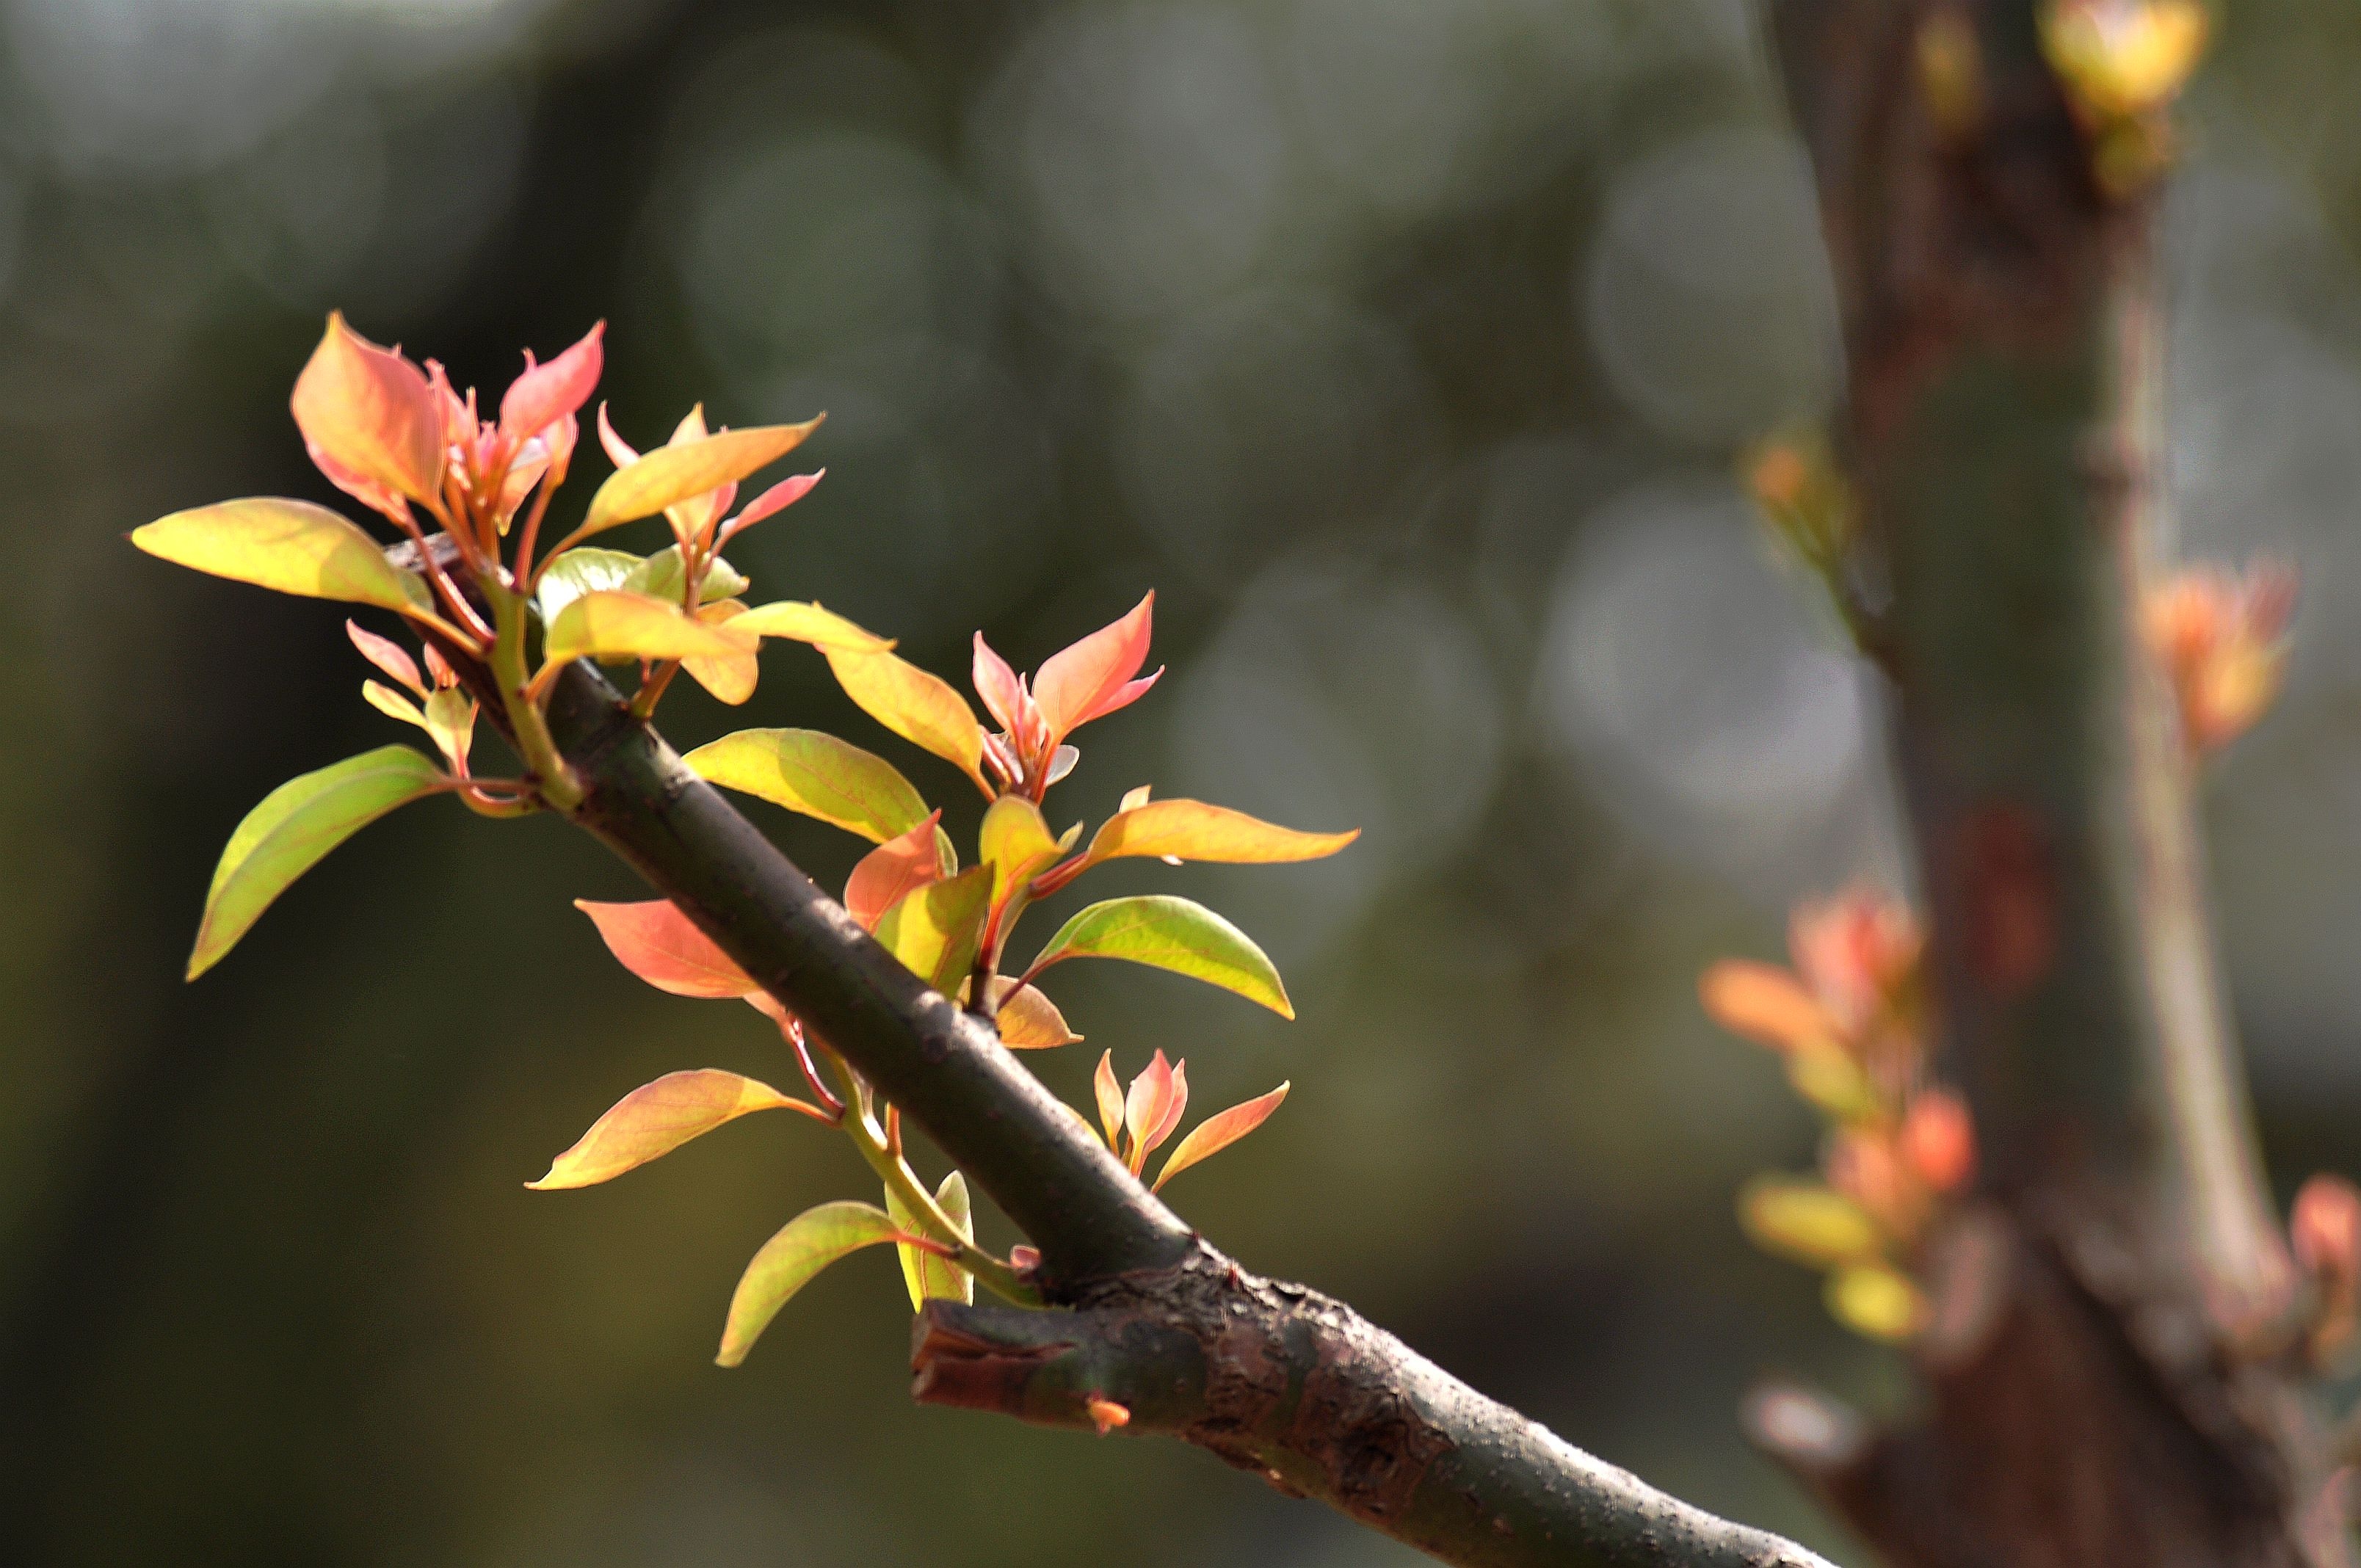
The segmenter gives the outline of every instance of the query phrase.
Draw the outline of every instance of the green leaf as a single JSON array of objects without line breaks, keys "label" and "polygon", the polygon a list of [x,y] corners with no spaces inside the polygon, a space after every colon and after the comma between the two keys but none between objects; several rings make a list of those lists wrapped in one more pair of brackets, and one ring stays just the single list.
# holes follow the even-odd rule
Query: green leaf
[{"label": "green leaf", "polygon": [[749,609],[739,629],[763,636],[798,641],[824,649],[840,649],[857,652],[882,652],[895,647],[895,641],[877,635],[817,604],[799,601],[776,601]]},{"label": "green leaf", "polygon": [[919,794],[893,765],[878,756],[823,732],[796,728],[741,730],[695,749],[683,761],[709,783],[753,795],[882,843],[909,831],[928,816],[928,807]]},{"label": "green leaf", "polygon": [[952,995],[973,968],[988,908],[992,882],[991,868],[980,865],[951,878],[928,883],[905,895],[881,916],[874,934],[879,941],[939,992]]},{"label": "green leaf", "polygon": [[635,1090],[601,1115],[575,1145],[558,1156],[544,1179],[525,1184],[533,1190],[575,1189],[606,1181],[659,1157],[706,1133],[748,1113],[775,1108],[793,1108],[825,1121],[825,1113],[758,1080],[716,1069],[670,1072]]},{"label": "green leaf", "polygon": [[595,494],[578,534],[586,535],[648,516],[752,475],[799,444],[821,422],[818,419],[796,425],[758,427],[731,431],[654,449],[610,476]]},{"label": "green leaf", "polygon": [[[682,602],[685,578],[681,549],[676,543],[644,559],[618,587],[676,603]],[[699,587],[699,603],[710,603],[735,598],[750,587],[750,581],[722,558],[715,557],[708,565]]]},{"label": "green leaf", "polygon": [[423,753],[404,745],[389,745],[289,781],[269,794],[242,821],[227,843],[214,874],[186,977],[193,981],[227,953],[285,888],[358,829],[394,808],[439,788],[445,777]]},{"label": "green leaf", "polygon": [[753,641],[721,626],[708,625],[686,614],[679,605],[619,590],[587,592],[567,604],[549,625],[544,640],[544,656],[554,663],[582,657],[620,655],[647,660],[733,657],[752,651]]},{"label": "green leaf", "polygon": [[[972,1276],[951,1261],[905,1243],[897,1243],[896,1249],[915,1311],[928,1299],[939,1299],[972,1303],[974,1288]],[[955,1169],[946,1176],[936,1194],[937,1203],[964,1241],[973,1242],[971,1198],[962,1174]],[[886,1210],[898,1227],[912,1234],[925,1234],[918,1217],[903,1203],[894,1187],[885,1187]]]},{"label": "green leaf", "polygon": [[431,609],[431,598],[423,581],[391,565],[375,540],[337,513],[309,502],[281,498],[248,498],[175,513],[135,530],[130,538],[137,547],[148,554],[201,571],[295,595],[374,605],[409,615]]},{"label": "green leaf", "polygon": [[1227,920],[1192,901],[1167,894],[1115,899],[1093,905],[1077,913],[1049,940],[1027,972],[1030,976],[1055,963],[1078,956],[1119,959],[1191,976],[1246,996],[1291,1019],[1294,1013],[1275,967],[1254,942]]},{"label": "green leaf", "polygon": [[717,1362],[725,1368],[740,1365],[777,1312],[792,1296],[832,1263],[862,1248],[897,1239],[903,1233],[887,1213],[864,1202],[843,1201],[818,1205],[790,1221],[756,1253],[741,1277],[730,1305]]},{"label": "green leaf", "polygon": [[566,606],[588,592],[620,589],[643,563],[641,557],[630,553],[596,547],[582,547],[566,551],[552,559],[543,570],[535,593],[535,603],[546,626]]}]

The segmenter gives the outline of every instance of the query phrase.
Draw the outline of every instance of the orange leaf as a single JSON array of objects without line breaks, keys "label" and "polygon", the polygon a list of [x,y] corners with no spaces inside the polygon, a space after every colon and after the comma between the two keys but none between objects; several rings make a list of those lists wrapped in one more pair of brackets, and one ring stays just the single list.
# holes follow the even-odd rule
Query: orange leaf
[{"label": "orange leaf", "polygon": [[427,696],[427,689],[415,663],[406,650],[391,640],[368,630],[348,618],[346,626],[349,638],[358,652],[379,670],[422,698]]},{"label": "orange leaf", "polygon": [[1120,1082],[1112,1066],[1112,1052],[1105,1051],[1093,1077],[1093,1089],[1106,1142],[1111,1150],[1116,1150],[1126,1114],[1126,1100]]},{"label": "orange leaf", "polygon": [[1081,725],[1137,699],[1157,677],[1136,683],[1132,679],[1146,659],[1151,637],[1154,595],[1152,591],[1124,618],[1079,641],[1043,663],[1033,682],[1032,694],[1051,736],[1059,740]]},{"label": "orange leaf", "polygon": [[577,899],[576,906],[592,918],[613,955],[631,972],[659,989],[676,995],[702,998],[740,998],[761,988],[666,899],[631,903],[603,903]]},{"label": "orange leaf", "polygon": [[1124,856],[1235,863],[1269,863],[1306,861],[1334,854],[1357,838],[1358,829],[1331,834],[1304,832],[1279,827],[1232,809],[1187,799],[1172,799],[1132,805],[1106,821],[1093,838],[1089,857],[1093,863]]},{"label": "orange leaf", "polygon": [[653,1160],[698,1136],[744,1114],[774,1108],[793,1108],[824,1121],[829,1119],[816,1107],[784,1095],[758,1080],[716,1069],[671,1072],[634,1091],[600,1116],[575,1145],[556,1157],[545,1177],[526,1186],[534,1190],[574,1189],[603,1182]]},{"label": "orange leaf", "polygon": [[297,379],[290,405],[309,450],[328,477],[357,498],[383,510],[387,489],[432,507],[438,504],[445,455],[444,411],[423,371],[399,354],[368,341],[350,330],[340,313],[334,313],[323,338]]},{"label": "orange leaf", "polygon": [[1198,1125],[1172,1150],[1151,1190],[1159,1190],[1178,1173],[1235,1144],[1260,1126],[1277,1109],[1290,1091],[1290,1084],[1283,1081],[1275,1091],[1220,1112]]},{"label": "orange leaf", "polygon": [[512,440],[523,441],[581,409],[595,388],[603,369],[603,323],[596,323],[583,338],[546,364],[535,366],[528,350],[526,371],[510,385],[501,400],[500,421],[502,432]]},{"label": "orange leaf", "polygon": [[[738,707],[750,699],[758,684],[760,666],[758,654],[751,651],[724,657],[699,656],[682,660],[682,668],[719,702]],[[747,613],[747,608],[739,600],[726,599],[699,607],[695,619],[707,625],[723,625]]]},{"label": "orange leaf", "polygon": [[1707,1013],[1724,1028],[1786,1054],[1805,1051],[1836,1038],[1836,1021],[1790,971],[1754,960],[1727,959],[1708,967],[1699,981],[1699,996]]},{"label": "orange leaf", "polygon": [[1060,1011],[1037,987],[1030,984],[1016,985],[1005,977],[997,977],[994,984],[995,1023],[1003,1044],[1013,1049],[1046,1049],[1078,1042],[1083,1037],[1071,1032]]},{"label": "orange leaf", "polygon": [[912,891],[954,873],[955,868],[944,854],[945,841],[939,830],[940,811],[937,810],[906,832],[880,845],[862,858],[847,882],[844,901],[846,909],[863,928],[873,932],[884,913]]}]

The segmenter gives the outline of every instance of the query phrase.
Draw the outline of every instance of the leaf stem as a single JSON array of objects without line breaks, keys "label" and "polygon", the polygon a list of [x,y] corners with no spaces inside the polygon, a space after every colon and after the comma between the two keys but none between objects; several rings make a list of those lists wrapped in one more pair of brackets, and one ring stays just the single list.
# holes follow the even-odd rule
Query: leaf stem
[{"label": "leaf stem", "polygon": [[934,1238],[956,1249],[950,1256],[994,1292],[1015,1304],[1038,1307],[1043,1304],[1040,1294],[1018,1277],[1014,1268],[963,1237],[903,1157],[892,1148],[889,1138],[865,1105],[841,1121],[856,1147],[894,1194]]},{"label": "leaf stem", "polygon": [[520,592],[488,583],[497,630],[489,661],[515,740],[543,800],[554,809],[569,814],[581,805],[586,793],[578,778],[558,751],[532,687],[525,674],[525,602]]}]

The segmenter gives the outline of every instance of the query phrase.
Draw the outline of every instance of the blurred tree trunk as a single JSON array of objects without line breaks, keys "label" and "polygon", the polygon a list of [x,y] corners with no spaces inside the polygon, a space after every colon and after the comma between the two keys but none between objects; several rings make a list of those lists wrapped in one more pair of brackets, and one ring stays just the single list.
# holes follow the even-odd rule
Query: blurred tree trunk
[{"label": "blurred tree trunk", "polygon": [[1873,609],[1931,928],[1942,1069],[1967,1090],[1984,1153],[1984,1194],[1936,1247],[1934,1325],[1920,1348],[1927,1409],[1909,1428],[1848,1442],[1769,1428],[1760,1434],[1900,1568],[2346,1564],[2322,1431],[2287,1344],[2298,1291],[2260,1170],[2243,1072],[2218,989],[2189,776],[2166,689],[2140,640],[2138,598],[2158,538],[2161,323],[2155,269],[2157,180],[2110,190],[2041,50],[2034,0],[1774,0],[1778,46],[1797,121],[1813,157],[1844,321],[1850,397],[1837,444],[1862,519],[1861,580]]}]

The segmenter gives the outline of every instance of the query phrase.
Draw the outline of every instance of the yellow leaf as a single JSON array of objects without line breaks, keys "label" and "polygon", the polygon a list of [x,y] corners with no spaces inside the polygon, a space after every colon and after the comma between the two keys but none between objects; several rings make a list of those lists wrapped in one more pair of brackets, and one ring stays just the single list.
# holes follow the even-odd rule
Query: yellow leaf
[{"label": "yellow leaf", "polygon": [[368,604],[412,615],[427,612],[432,605],[424,582],[390,565],[378,543],[355,524],[324,507],[285,498],[248,498],[175,513],[135,530],[130,540],[143,552],[194,569],[290,594]]},{"label": "yellow leaf", "polygon": [[1776,1176],[1764,1176],[1749,1182],[1740,1196],[1740,1218],[1750,1238],[1764,1249],[1815,1266],[1860,1262],[1873,1258],[1881,1249],[1881,1238],[1875,1222],[1853,1201],[1819,1183]]},{"label": "yellow leaf", "polygon": [[1842,1268],[1829,1277],[1824,1290],[1829,1311],[1842,1323],[1866,1337],[1890,1343],[1910,1339],[1923,1327],[1929,1309],[1923,1294],[1916,1284],[1894,1269],[1878,1263]]},{"label": "yellow leaf", "polygon": [[987,809],[979,830],[979,850],[982,861],[994,870],[994,902],[995,906],[1005,902],[1012,891],[1060,857],[1060,842],[1051,836],[1038,807],[1021,795],[1003,795]]},{"label": "yellow leaf", "polygon": [[362,688],[365,698],[371,706],[391,718],[424,729],[428,728],[425,717],[410,698],[379,682],[366,679]]},{"label": "yellow leaf", "polygon": [[620,524],[653,515],[753,474],[802,443],[821,422],[816,419],[798,424],[730,431],[652,450],[610,476],[593,497],[584,522],[573,537],[582,538]]},{"label": "yellow leaf", "polygon": [[[757,652],[750,651],[724,657],[695,657],[683,660],[683,669],[718,700],[732,707],[749,701],[758,684],[760,665]],[[707,625],[722,626],[745,616],[745,606],[734,600],[726,599],[701,606],[696,619]]]},{"label": "yellow leaf", "polygon": [[[914,1310],[932,1298],[972,1303],[974,1286],[972,1276],[951,1261],[905,1243],[897,1243],[896,1248]],[[963,1240],[973,1241],[971,1199],[963,1176],[955,1169],[945,1177],[936,1194],[937,1203]],[[890,1185],[884,1190],[887,1212],[898,1227],[912,1234],[925,1234],[917,1214],[911,1212]]]},{"label": "yellow leaf", "polygon": [[752,651],[754,641],[725,627],[707,625],[688,616],[676,605],[619,589],[585,593],[567,603],[548,629],[544,642],[545,658],[554,664],[587,656],[621,656],[650,660],[735,657]]},{"label": "yellow leaf", "polygon": [[683,759],[690,768],[713,784],[748,794],[883,843],[904,834],[928,817],[928,807],[915,788],[887,761],[824,732],[794,728],[742,730],[697,747]]},{"label": "yellow leaf", "polygon": [[954,763],[980,784],[985,784],[981,770],[983,732],[971,707],[950,685],[887,652],[866,652],[823,644],[822,651],[840,685],[857,705],[891,731]]},{"label": "yellow leaf", "polygon": [[1276,826],[1237,811],[1189,799],[1173,799],[1131,805],[1106,821],[1093,838],[1089,856],[1093,863],[1125,856],[1233,863],[1269,863],[1306,861],[1333,855],[1358,838],[1358,829],[1331,834],[1304,832]]},{"label": "yellow leaf", "polygon": [[1072,1032],[1060,1010],[1035,985],[1015,985],[1007,977],[995,977],[992,990],[995,999],[995,1023],[1003,1044],[1012,1049],[1049,1049],[1079,1042],[1083,1037]]},{"label": "yellow leaf", "polygon": [[823,648],[839,648],[865,652],[884,652],[895,646],[895,641],[872,632],[813,602],[778,601],[749,609],[735,629],[752,634],[802,641]]},{"label": "yellow leaf", "polygon": [[926,884],[904,895],[880,916],[874,932],[878,940],[938,992],[952,995],[973,968],[982,935],[991,884],[990,868],[978,866],[953,877]]},{"label": "yellow leaf", "polygon": [[544,1179],[525,1185],[535,1190],[575,1189],[603,1182],[654,1159],[709,1131],[752,1112],[791,1107],[825,1120],[824,1113],[757,1080],[719,1069],[695,1069],[669,1073],[632,1091],[598,1118],[574,1146],[559,1155]]}]

